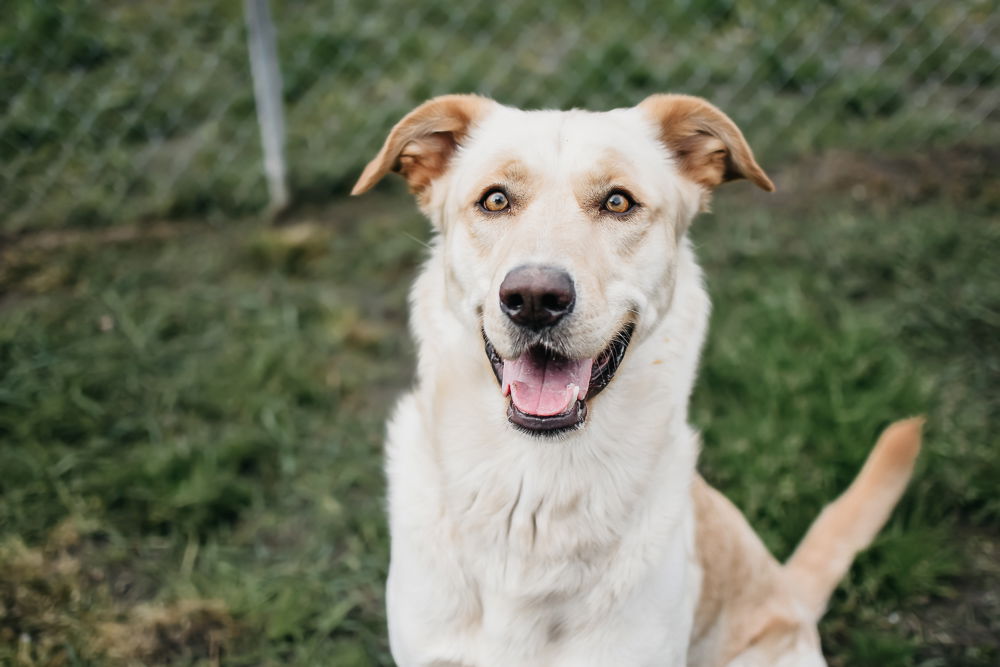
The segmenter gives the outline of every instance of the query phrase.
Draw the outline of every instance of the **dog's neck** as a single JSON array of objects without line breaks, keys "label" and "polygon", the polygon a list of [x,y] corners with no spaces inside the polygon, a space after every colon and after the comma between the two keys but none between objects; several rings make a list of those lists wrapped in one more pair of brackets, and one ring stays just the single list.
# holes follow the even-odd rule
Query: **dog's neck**
[{"label": "dog's neck", "polygon": [[[567,572],[549,565],[571,559],[588,562],[598,569],[607,555],[619,553],[631,534],[675,531],[687,502],[688,487],[697,454],[696,436],[687,424],[687,406],[710,308],[690,245],[684,243],[679,256],[674,295],[666,316],[636,336],[614,381],[590,406],[590,415],[583,431],[550,439],[522,434],[506,423],[506,404],[486,358],[479,330],[459,323],[445,304],[429,302],[446,291],[433,281],[445,281],[446,271],[440,252],[435,253],[412,295],[414,317],[423,319],[415,329],[421,332],[417,400],[425,401],[420,413],[430,416],[424,426],[435,478],[425,480],[438,494],[443,519],[453,523],[456,537],[472,550],[502,555],[503,565],[495,574],[509,579],[509,568],[532,567],[540,571]],[[539,596],[564,587],[559,582],[537,580]]]}]

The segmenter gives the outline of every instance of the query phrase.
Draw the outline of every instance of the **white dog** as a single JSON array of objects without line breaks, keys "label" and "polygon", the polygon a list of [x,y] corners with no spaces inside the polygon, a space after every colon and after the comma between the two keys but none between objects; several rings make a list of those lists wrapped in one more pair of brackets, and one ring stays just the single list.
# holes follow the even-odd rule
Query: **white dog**
[{"label": "white dog", "polygon": [[733,121],[703,99],[656,94],[635,107],[602,113],[516,110],[479,96],[433,98],[399,122],[352,191],[358,195],[392,170],[403,174],[435,229],[431,254],[412,291],[412,326],[419,352],[416,386],[399,404],[389,424],[386,451],[392,545],[387,597],[391,649],[400,666],[823,665],[815,624],[829,594],[857,551],[875,534],[905,486],[919,442],[919,424],[914,420],[890,432],[853,488],[822,517],[789,565],[777,565],[735,508],[695,475],[699,439],[686,418],[710,306],[686,230],[718,184],[743,177],[767,191],[774,190]]}]

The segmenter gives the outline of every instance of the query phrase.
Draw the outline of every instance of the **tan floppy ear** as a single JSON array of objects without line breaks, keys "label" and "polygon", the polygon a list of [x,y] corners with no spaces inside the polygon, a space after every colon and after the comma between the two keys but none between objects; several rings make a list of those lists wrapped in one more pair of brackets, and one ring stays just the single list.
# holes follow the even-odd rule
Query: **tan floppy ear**
[{"label": "tan floppy ear", "polygon": [[728,181],[746,178],[764,190],[771,192],[775,190],[773,183],[755,161],[751,150],[739,129],[729,117],[704,99],[687,95],[657,94],[647,98],[637,106],[648,114],[659,127],[661,141],[676,154],[683,175],[709,189]]},{"label": "tan floppy ear", "polygon": [[412,191],[418,194],[446,170],[451,156],[474,124],[496,102],[477,95],[447,95],[434,98],[420,105],[408,114],[392,129],[379,153],[366,167],[350,194],[359,195],[370,189],[389,171],[399,172],[405,177]]}]

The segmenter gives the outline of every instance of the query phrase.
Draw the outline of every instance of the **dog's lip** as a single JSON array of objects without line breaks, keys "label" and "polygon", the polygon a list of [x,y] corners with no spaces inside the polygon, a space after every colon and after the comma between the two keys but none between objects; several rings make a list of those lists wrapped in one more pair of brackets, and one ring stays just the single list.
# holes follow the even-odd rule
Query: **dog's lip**
[{"label": "dog's lip", "polygon": [[[604,350],[594,359],[587,391],[585,393],[586,398],[572,401],[567,410],[557,415],[545,416],[532,415],[519,410],[512,400],[508,403],[507,416],[514,425],[528,432],[545,435],[550,435],[581,427],[587,418],[588,412],[587,401],[604,389],[612,380],[630,343],[635,326],[634,322],[628,322],[613,336]],[[498,383],[503,387],[504,360],[496,351],[485,331],[482,331],[486,353]]]},{"label": "dog's lip", "polygon": [[594,361],[587,398],[592,397],[601,391],[610,383],[622,361],[631,341],[635,326],[633,322],[629,322],[614,335],[605,350]]},{"label": "dog's lip", "polygon": [[507,412],[508,420],[520,429],[532,433],[547,435],[553,435],[581,427],[587,418],[588,409],[585,400],[578,399],[572,403],[567,411],[557,415],[547,416],[538,416],[525,413],[516,407],[513,401],[508,402]]}]

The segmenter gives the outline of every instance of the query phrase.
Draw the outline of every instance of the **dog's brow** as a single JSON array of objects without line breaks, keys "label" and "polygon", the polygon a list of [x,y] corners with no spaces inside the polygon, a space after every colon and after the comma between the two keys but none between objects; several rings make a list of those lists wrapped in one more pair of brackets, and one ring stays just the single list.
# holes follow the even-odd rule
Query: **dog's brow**
[{"label": "dog's brow", "polygon": [[626,158],[616,152],[610,152],[604,154],[594,161],[592,169],[590,171],[593,180],[608,181],[606,180],[619,181],[631,180],[629,177]]},{"label": "dog's brow", "polygon": [[508,182],[523,184],[529,180],[528,173],[522,162],[515,158],[505,161],[495,172],[499,179]]},{"label": "dog's brow", "polygon": [[531,181],[529,171],[521,161],[515,158],[498,159],[499,166],[488,174],[478,185],[478,189],[481,190],[492,185],[501,185],[515,189],[525,189]]},{"label": "dog's brow", "polygon": [[622,157],[615,154],[601,156],[591,164],[581,176],[577,193],[582,200],[588,200],[606,195],[609,189],[616,187],[627,187],[634,190],[634,180],[631,176]]}]

